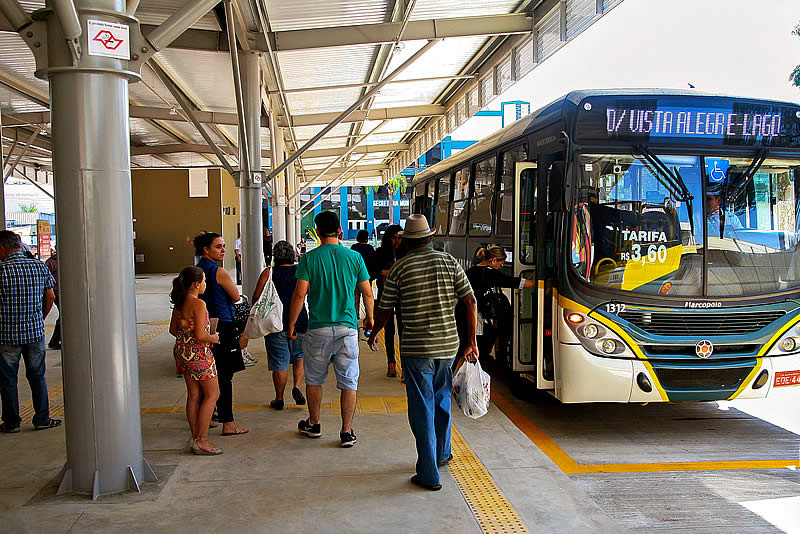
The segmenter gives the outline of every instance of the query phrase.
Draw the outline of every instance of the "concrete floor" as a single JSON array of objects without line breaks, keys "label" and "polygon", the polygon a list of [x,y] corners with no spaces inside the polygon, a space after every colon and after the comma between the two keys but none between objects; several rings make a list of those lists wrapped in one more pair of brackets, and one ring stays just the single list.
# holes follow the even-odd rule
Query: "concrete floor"
[{"label": "concrete floor", "polygon": [[[264,406],[274,397],[262,340],[252,341],[251,352],[260,362],[235,377],[234,388],[237,421],[250,428],[250,434],[222,438],[212,431],[211,440],[226,451],[221,457],[196,457],[185,449],[189,431],[182,410],[185,400],[185,383],[175,378],[172,351],[173,338],[165,331],[170,312],[167,294],[172,276],[136,277],[143,442],[146,457],[161,479],[158,483],[145,485],[143,494],[127,493],[98,499],[95,503],[80,495],[54,496],[57,477],[65,459],[63,428],[34,433],[28,424],[20,434],[0,435],[0,532],[318,532],[424,532],[436,529],[447,532],[478,533],[483,531],[448,468],[442,469],[442,491],[434,493],[419,489],[408,482],[414,471],[415,451],[405,412],[396,408],[403,405],[404,387],[395,379],[385,378],[385,354],[371,352],[362,342],[360,391],[361,407],[353,425],[360,442],[351,450],[338,447],[339,418],[335,403],[322,412],[323,438],[314,441],[297,434],[296,425],[307,411],[293,406],[278,412]],[[592,490],[562,472],[499,410],[495,408],[478,421],[456,414],[455,425],[485,470],[531,532],[619,532],[625,530],[590,497]],[[61,374],[59,351],[48,351],[48,385],[56,393]],[[325,386],[323,404],[335,400],[339,393],[331,383]],[[30,399],[24,377],[20,385],[21,403]],[[56,407],[64,402],[54,394],[51,403]]]}]

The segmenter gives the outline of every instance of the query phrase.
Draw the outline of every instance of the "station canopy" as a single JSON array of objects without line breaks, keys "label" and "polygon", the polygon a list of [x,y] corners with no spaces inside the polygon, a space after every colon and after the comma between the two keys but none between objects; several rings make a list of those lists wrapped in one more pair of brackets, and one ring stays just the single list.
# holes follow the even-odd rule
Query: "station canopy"
[{"label": "station canopy", "polygon": [[[290,155],[405,63],[402,71],[300,156],[294,164],[302,187],[335,161],[320,185],[347,172],[351,179],[344,185],[377,185],[394,177],[514,83],[610,9],[620,0],[486,0],[471,2],[453,0],[232,0],[234,16],[232,22],[240,49],[258,51],[263,81],[261,142],[263,171],[271,171],[269,124],[277,125]],[[141,69],[142,81],[130,84],[131,168],[217,166],[221,164],[176,100],[175,91],[184,96],[232,166],[239,165],[236,102],[224,6],[220,3],[167,48],[159,52]],[[14,155],[29,144],[21,165],[51,169],[48,82],[34,77],[35,61],[27,46],[0,14],[0,109],[2,113],[4,154],[16,144]],[[183,6],[188,0],[127,0],[145,36]],[[44,0],[23,0],[19,3],[29,12],[45,7]]]}]

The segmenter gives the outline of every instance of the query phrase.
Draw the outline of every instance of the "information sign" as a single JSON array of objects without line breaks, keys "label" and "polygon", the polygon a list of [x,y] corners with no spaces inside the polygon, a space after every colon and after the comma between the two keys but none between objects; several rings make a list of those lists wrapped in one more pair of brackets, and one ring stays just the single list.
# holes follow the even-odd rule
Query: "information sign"
[{"label": "information sign", "polygon": [[51,233],[50,222],[46,220],[37,220],[37,238],[39,258],[43,260],[47,258],[51,255],[51,245],[50,241]]},{"label": "information sign", "polygon": [[130,60],[130,35],[129,26],[126,24],[95,20],[87,20],[88,42],[88,51],[89,55],[109,57],[126,60]]}]

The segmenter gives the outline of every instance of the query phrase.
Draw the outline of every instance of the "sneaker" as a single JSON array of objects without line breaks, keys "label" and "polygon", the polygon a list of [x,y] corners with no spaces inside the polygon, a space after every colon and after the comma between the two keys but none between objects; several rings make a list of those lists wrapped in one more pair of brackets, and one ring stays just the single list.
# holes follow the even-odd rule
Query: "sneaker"
[{"label": "sneaker", "polygon": [[245,349],[242,349],[242,356],[245,367],[249,367],[254,365],[259,361],[256,359],[252,358],[247,348],[243,348]]},{"label": "sneaker", "polygon": [[415,475],[409,480],[414,484],[425,489],[433,491],[438,491],[442,488],[441,484],[429,484],[425,483],[420,479],[418,475]]},{"label": "sneaker", "polygon": [[310,419],[301,420],[298,424],[298,431],[303,434],[309,437],[314,438],[319,438],[321,435],[321,429],[319,423],[311,425]]},{"label": "sneaker", "polygon": [[283,410],[284,406],[284,401],[282,400],[274,399],[276,400],[272,400],[269,404],[270,408],[277,410]]},{"label": "sneaker", "polygon": [[14,427],[11,426],[6,423],[0,423],[0,433],[16,433],[20,432],[20,426],[18,425]]},{"label": "sneaker", "polygon": [[397,376],[396,369],[396,364],[394,363],[388,363],[386,376],[389,377],[395,377]]},{"label": "sneaker", "polygon": [[306,401],[306,400],[302,393],[300,389],[296,387],[293,387],[292,392],[292,396],[297,406],[298,405],[305,405]]},{"label": "sneaker", "polygon": [[341,448],[347,448],[351,447],[358,442],[357,438],[352,429],[348,432],[340,432]]}]

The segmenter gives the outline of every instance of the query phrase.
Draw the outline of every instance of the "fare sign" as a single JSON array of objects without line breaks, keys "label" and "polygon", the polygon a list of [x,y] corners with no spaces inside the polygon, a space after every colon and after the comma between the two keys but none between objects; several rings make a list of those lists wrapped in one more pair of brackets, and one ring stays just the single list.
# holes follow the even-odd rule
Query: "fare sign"
[{"label": "fare sign", "polygon": [[800,385],[800,369],[795,371],[781,371],[775,373],[774,383],[774,387]]}]

